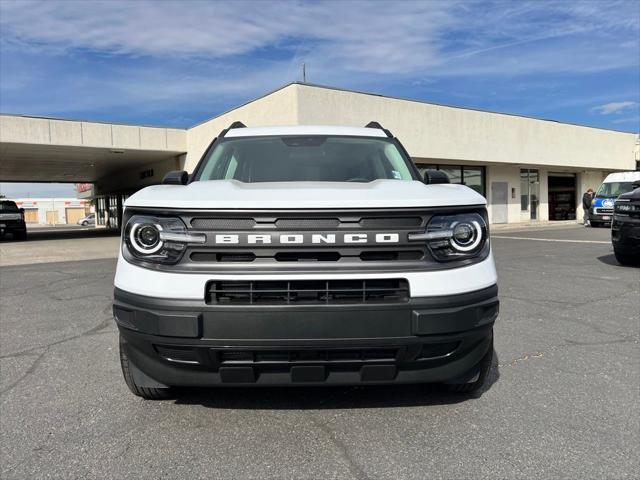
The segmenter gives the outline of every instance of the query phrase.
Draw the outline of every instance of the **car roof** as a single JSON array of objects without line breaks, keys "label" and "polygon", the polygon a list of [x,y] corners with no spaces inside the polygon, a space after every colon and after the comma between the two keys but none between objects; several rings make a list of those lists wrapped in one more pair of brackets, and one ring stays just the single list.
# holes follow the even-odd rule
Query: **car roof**
[{"label": "car roof", "polygon": [[638,180],[640,180],[640,171],[628,171],[624,172],[617,172],[609,174],[605,179],[603,183],[622,182],[628,182]]},{"label": "car roof", "polygon": [[339,126],[317,125],[296,125],[294,126],[282,126],[233,128],[227,131],[224,138],[231,138],[257,136],[274,136],[297,135],[329,135],[348,136],[371,137],[380,137],[384,138],[388,136],[381,128],[374,128]]}]

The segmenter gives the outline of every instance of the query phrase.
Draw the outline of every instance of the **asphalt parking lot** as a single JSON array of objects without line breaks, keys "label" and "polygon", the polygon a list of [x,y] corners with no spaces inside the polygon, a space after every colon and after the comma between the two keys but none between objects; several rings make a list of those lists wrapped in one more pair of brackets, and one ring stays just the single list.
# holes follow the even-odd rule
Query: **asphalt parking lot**
[{"label": "asphalt parking lot", "polygon": [[230,389],[185,391],[173,400],[149,402],[130,395],[121,377],[115,325],[110,316],[117,237],[104,234],[50,236],[23,243],[0,244],[0,348],[0,409],[2,478],[94,478],[391,479],[638,478],[640,452],[640,269],[616,265],[607,230],[568,226],[561,228],[495,232],[493,240],[501,291],[501,312],[495,331],[496,358],[489,388],[476,398],[453,396],[434,386],[401,386],[356,388]]}]

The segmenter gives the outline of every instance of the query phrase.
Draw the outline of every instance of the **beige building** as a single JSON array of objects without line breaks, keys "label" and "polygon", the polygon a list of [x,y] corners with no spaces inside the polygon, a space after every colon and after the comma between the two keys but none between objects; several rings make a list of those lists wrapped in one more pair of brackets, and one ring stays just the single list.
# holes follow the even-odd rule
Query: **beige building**
[{"label": "beige building", "polygon": [[298,83],[293,83],[188,129],[177,129],[4,115],[0,115],[0,181],[61,181],[93,183],[99,215],[110,210],[112,219],[119,215],[123,198],[146,185],[159,183],[167,171],[182,168],[191,172],[214,137],[236,120],[250,126],[313,124],[362,126],[375,119],[400,139],[418,166],[445,170],[453,182],[462,182],[482,193],[488,198],[490,218],[493,223],[513,223],[535,220],[569,220],[581,217],[580,197],[588,187],[596,188],[608,173],[636,169],[640,160],[637,134],[448,106]]},{"label": "beige building", "polygon": [[86,200],[74,198],[18,198],[14,200],[18,207],[24,209],[25,221],[28,224],[53,225],[72,224],[76,224],[90,213],[90,202]]}]

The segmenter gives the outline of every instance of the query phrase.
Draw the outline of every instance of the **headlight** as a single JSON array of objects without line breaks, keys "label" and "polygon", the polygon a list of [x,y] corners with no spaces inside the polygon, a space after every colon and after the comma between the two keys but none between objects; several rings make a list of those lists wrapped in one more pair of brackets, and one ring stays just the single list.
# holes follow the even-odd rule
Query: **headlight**
[{"label": "headlight", "polygon": [[205,242],[206,238],[204,234],[195,235],[189,234],[183,222],[178,218],[157,217],[142,215],[134,215],[127,222],[124,233],[124,245],[126,252],[137,259],[157,263],[177,263],[185,249],[187,244],[200,244]]},{"label": "headlight", "polygon": [[445,215],[438,215],[433,217],[427,226],[425,233],[409,234],[409,241],[425,241],[434,258],[439,261],[448,261],[459,260],[473,257],[482,252],[487,242],[488,234],[486,221],[482,216],[476,213]]}]

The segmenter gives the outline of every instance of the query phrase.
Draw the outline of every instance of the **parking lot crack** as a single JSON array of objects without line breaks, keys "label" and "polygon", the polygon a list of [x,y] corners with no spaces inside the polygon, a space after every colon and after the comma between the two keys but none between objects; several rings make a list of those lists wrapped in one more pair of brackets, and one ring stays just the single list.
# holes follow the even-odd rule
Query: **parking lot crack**
[{"label": "parking lot crack", "polygon": [[532,353],[526,353],[521,356],[514,359],[506,363],[498,364],[498,367],[509,367],[514,366],[520,363],[528,361],[534,359],[538,359],[544,357],[544,352],[537,351]]},{"label": "parking lot crack", "polygon": [[339,455],[346,465],[351,475],[358,480],[368,480],[369,478],[361,467],[356,462],[349,452],[347,447],[342,440],[338,438],[335,431],[332,429],[325,423],[311,415],[310,418],[313,424],[320,430],[321,430],[334,446],[338,452]]},{"label": "parking lot crack", "polygon": [[[34,347],[22,351],[0,356],[0,359],[24,357],[33,356],[37,358],[21,377],[0,391],[0,396],[12,390],[27,378],[35,371],[42,361],[44,357],[50,350],[53,347],[78,338],[95,334],[108,327],[112,321],[112,316],[104,319],[99,323],[90,329],[73,336],[61,339],[47,344]],[[38,351],[43,350],[38,353],[33,353]]]},{"label": "parking lot crack", "polygon": [[42,361],[48,349],[45,349],[44,351],[36,355],[30,355],[36,357],[30,367],[16,380],[1,390],[0,391],[0,395],[7,393],[14,389],[19,384],[33,373],[34,373],[37,368]]},{"label": "parking lot crack", "polygon": [[[551,346],[547,349],[547,353],[551,351],[568,347],[583,346],[595,346],[610,345],[632,343],[637,343],[640,341],[633,335],[621,338],[612,340],[605,340],[589,342],[589,341],[584,342],[582,341],[566,340],[566,343]],[[526,353],[508,362],[498,364],[497,367],[511,367],[521,363],[545,357],[545,352],[540,351],[536,351],[531,353]]]}]

